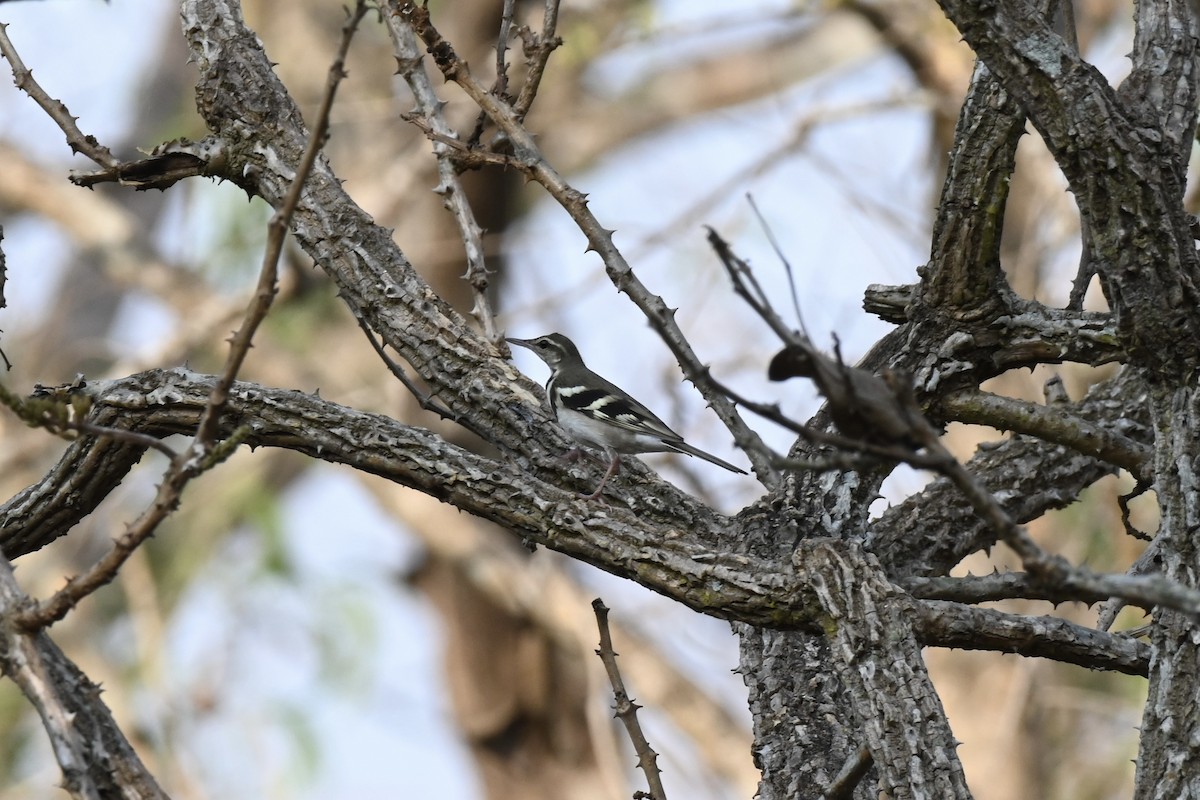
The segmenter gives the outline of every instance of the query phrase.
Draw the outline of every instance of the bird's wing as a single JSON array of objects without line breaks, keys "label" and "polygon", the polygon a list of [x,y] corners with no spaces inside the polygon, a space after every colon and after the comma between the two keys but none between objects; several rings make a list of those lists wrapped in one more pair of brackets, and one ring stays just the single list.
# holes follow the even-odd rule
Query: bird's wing
[{"label": "bird's wing", "polygon": [[682,441],[682,437],[642,404],[617,387],[593,372],[589,388],[571,394],[563,393],[563,387],[557,387],[563,403],[569,409],[592,414],[619,428],[636,433],[646,433],[658,436],[670,442]]}]

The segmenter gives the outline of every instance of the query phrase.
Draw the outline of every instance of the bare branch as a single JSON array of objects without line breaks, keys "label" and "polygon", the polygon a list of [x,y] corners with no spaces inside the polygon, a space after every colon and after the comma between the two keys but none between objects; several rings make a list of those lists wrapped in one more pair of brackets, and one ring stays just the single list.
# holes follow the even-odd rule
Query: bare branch
[{"label": "bare branch", "polygon": [[0,553],[0,670],[16,684],[40,716],[63,776],[63,788],[74,798],[90,800],[166,800],[166,796],[140,760],[100,699],[100,689],[90,681],[56,647],[45,632],[25,632],[16,622],[20,614],[29,607],[30,601],[15,580],[8,560]]},{"label": "bare branch", "polygon": [[30,631],[47,626],[61,619],[86,596],[114,579],[119,569],[136,549],[155,532],[163,520],[177,508],[182,490],[192,478],[222,461],[237,448],[245,432],[236,432],[219,446],[214,446],[222,412],[228,400],[228,393],[250,346],[254,333],[269,309],[275,293],[277,267],[289,221],[299,201],[304,182],[315,161],[326,128],[336,89],[344,74],[344,60],[357,25],[367,11],[366,0],[360,0],[344,26],[341,46],[331,66],[327,90],[306,150],[290,190],[280,210],[271,220],[266,251],[256,291],[242,326],[235,335],[224,373],[213,385],[193,441],[187,452],[173,458],[154,499],[107,554],[81,575],[68,580],[66,586],[54,595],[17,615],[17,624]]},{"label": "bare branch", "polygon": [[[995,545],[996,535],[975,513],[949,481],[942,477],[926,487],[924,491],[885,511],[870,528],[874,551],[889,567],[890,574],[943,575],[969,554]],[[1117,470],[1111,465],[1078,453],[1075,449],[1022,436],[979,448],[967,464],[971,472],[983,480],[1014,520],[1024,524],[1053,509],[1061,509],[1076,501],[1082,489]],[[1144,445],[1151,441],[1144,404],[1139,401],[1146,389],[1133,373],[1125,370],[1116,377],[1093,387],[1084,398],[1069,406],[1071,415],[1097,422]]]},{"label": "bare branch", "polygon": [[356,320],[371,346],[393,375],[410,393],[417,400],[418,404],[422,409],[434,412],[444,419],[455,419],[456,415],[444,406],[436,401],[429,392],[422,390],[396,361],[389,355],[370,328],[360,316],[355,314]]},{"label": "bare branch", "polygon": [[169,459],[173,460],[179,457],[175,450],[159,439],[133,431],[94,425],[85,421],[66,423],[68,428],[88,435],[105,437],[139,446],[139,447],[156,449]]},{"label": "bare branch", "polygon": [[513,105],[516,121],[523,121],[528,114],[536,97],[546,66],[551,55],[562,44],[562,40],[556,33],[560,0],[545,0],[542,28],[540,33],[534,33],[524,26],[518,29],[518,34],[522,39],[527,68],[526,78],[521,90]]},{"label": "bare branch", "polygon": [[[394,44],[399,71],[415,97],[418,110],[424,122],[422,128],[435,135],[433,148],[437,161],[439,184],[433,191],[443,198],[443,204],[454,216],[464,245],[467,267],[464,277],[472,289],[474,300],[472,314],[479,323],[487,340],[497,347],[501,346],[503,335],[497,325],[488,294],[490,280],[482,239],[483,232],[478,224],[460,180],[456,160],[448,141],[457,141],[457,134],[446,120],[443,111],[444,104],[438,97],[424,68],[419,43],[411,27],[394,14],[385,14],[384,19]],[[512,3],[506,0],[500,40],[497,45],[497,93],[503,97],[507,78],[505,68],[503,43],[507,38],[507,27],[511,23]]]},{"label": "bare branch", "polygon": [[[541,481],[510,461],[496,461],[453,445],[428,430],[405,425],[384,415],[360,412],[303,392],[271,389],[238,380],[233,387],[219,433],[224,436],[234,431],[229,420],[238,420],[240,442],[253,446],[282,447],[377,475],[427,493],[461,509],[503,525],[517,535],[651,587],[709,614],[742,616],[761,624],[789,627],[805,625],[804,590],[788,572],[769,568],[763,559],[725,554],[717,543],[731,527],[731,520],[660,480],[630,469],[629,492],[611,495],[615,503],[599,506],[579,500],[572,488],[559,488],[561,465],[553,460],[536,474],[555,483]],[[91,413],[113,427],[126,426],[154,436],[193,432],[217,378],[180,370],[154,370],[117,381],[83,384],[74,390],[91,398]],[[25,531],[26,518],[8,522],[24,538],[61,532]],[[484,398],[492,412],[504,406],[503,398]],[[109,488],[121,479],[115,469],[105,475]],[[91,491],[103,497],[103,486]]]},{"label": "bare branch", "polygon": [[29,95],[63,131],[72,152],[81,153],[99,165],[109,168],[115,168],[119,162],[107,148],[99,143],[93,136],[85,134],[77,127],[76,120],[62,102],[50,97],[34,79],[31,72],[24,64],[7,35],[7,24],[0,24],[0,52],[9,63],[13,73],[15,84]]},{"label": "bare branch", "polygon": [[898,584],[907,590],[916,598],[924,600],[941,600],[972,604],[1011,599],[1041,600],[1054,603],[1077,602],[1091,604],[1107,600],[1110,596],[1102,592],[1090,594],[1058,585],[1047,585],[1021,572],[997,572],[989,575],[969,575],[961,577],[941,576],[928,577],[910,576],[899,579]]},{"label": "bare branch", "polygon": [[[770,376],[811,376],[828,402],[829,412],[841,431],[852,438],[884,442],[898,460],[942,473],[960,490],[977,513],[1004,543],[1012,548],[1035,580],[1087,593],[1118,596],[1147,608],[1158,605],[1178,610],[1200,621],[1200,591],[1158,576],[1141,577],[1095,573],[1042,550],[1022,527],[1014,522],[994,496],[941,444],[938,432],[924,419],[910,388],[894,373],[889,381],[829,358],[806,343],[787,347],[772,363]],[[777,369],[781,356],[788,356],[787,364]]]},{"label": "bare branch", "polygon": [[713,228],[709,227],[707,239],[725,268],[735,291],[771,328],[780,340],[788,344],[798,344],[803,340],[792,327],[788,325],[774,308],[769,298],[762,289],[749,265],[734,253],[728,244]]},{"label": "bare branch", "polygon": [[1049,616],[1037,617],[1009,614],[994,609],[973,607],[945,601],[925,601],[917,605],[918,619],[914,622],[923,645],[1006,652],[1031,657],[1043,657],[1092,669],[1099,669],[1144,676],[1148,673],[1151,654],[1150,645],[1125,636],[1109,634]]},{"label": "bare branch", "polygon": [[1194,620],[1200,621],[1200,591],[1160,576],[1136,576],[1095,573],[1083,567],[1071,565],[1060,556],[1047,553],[1035,543],[1026,531],[1012,520],[990,492],[985,489],[973,475],[946,451],[935,438],[924,443],[928,452],[944,456],[943,466],[939,470],[960,489],[977,512],[1018,555],[1034,580],[1094,596],[1098,594],[1120,597],[1146,608],[1161,606],[1181,611]]},{"label": "bare branch", "polygon": [[874,763],[869,748],[863,746],[850,755],[843,767],[826,788],[822,795],[821,800],[851,800],[855,789],[866,775]]},{"label": "bare branch", "polygon": [[965,391],[948,395],[938,400],[938,408],[947,419],[966,423],[986,425],[1002,430],[1032,435],[1044,440],[1068,445],[1082,453],[1099,458],[1127,470],[1141,480],[1149,479],[1152,468],[1150,448],[1115,432],[1070,414],[1061,409],[1048,407],[980,391]]},{"label": "bare branch", "polygon": [[[0,661],[5,675],[14,681],[39,714],[64,777],[64,787],[73,797],[85,800],[100,800],[101,795],[88,770],[87,744],[73,724],[73,716],[59,696],[57,684],[48,673],[29,632],[20,630],[8,623],[0,626]],[[7,623],[30,602],[17,583],[8,560],[0,554],[0,618]]]},{"label": "bare branch", "polygon": [[515,8],[515,0],[503,0],[499,30],[495,49],[496,53],[496,80],[492,91],[499,96],[508,98],[508,68],[507,57],[508,43],[510,39]]},{"label": "bare branch", "polygon": [[649,796],[655,800],[666,800],[666,794],[661,781],[661,774],[657,765],[658,754],[652,749],[641,728],[637,715],[638,705],[630,700],[616,663],[616,654],[613,648],[608,623],[608,609],[599,597],[592,601],[600,637],[599,648],[595,651],[604,665],[616,699],[615,716],[621,720],[638,756],[639,764],[650,788]]},{"label": "bare branch", "polygon": [[[787,278],[791,299],[799,328],[806,338],[811,338],[804,323],[793,269],[789,259],[787,258],[773,232],[755,202],[752,195],[747,195],[747,199],[765,234],[771,246],[784,269]],[[715,232],[710,228],[710,243],[716,236]],[[729,269],[728,260],[722,255],[722,260]],[[753,274],[746,265],[746,271],[752,279]],[[722,241],[725,251],[728,252],[728,246]],[[721,255],[719,248],[717,253]]]}]

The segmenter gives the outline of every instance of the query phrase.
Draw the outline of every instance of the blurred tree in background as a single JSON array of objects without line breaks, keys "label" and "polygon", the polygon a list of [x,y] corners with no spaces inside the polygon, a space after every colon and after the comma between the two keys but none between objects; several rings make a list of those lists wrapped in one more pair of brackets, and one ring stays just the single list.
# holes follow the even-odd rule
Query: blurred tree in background
[{"label": "blurred tree in background", "polygon": [[[0,432],[0,548],[16,571],[0,573],[0,775],[5,797],[81,796],[622,798],[642,785],[595,648],[594,595],[612,606],[616,650],[672,796],[1080,798],[1200,796],[1194,635],[1197,504],[1196,261],[1188,184],[1196,108],[1196,21],[1188,3],[1030,3],[762,3],[529,2],[379,3],[353,27],[338,4],[184,1],[180,15],[74,4],[4,3],[5,55],[21,89],[3,93],[0,347],[10,362]],[[568,333],[593,367],[644,400],[695,445],[752,467],[758,482],[662,455],[645,459],[672,482],[632,460],[595,504],[576,498],[600,473],[558,458],[570,446],[543,406],[540,363],[507,361],[504,334]],[[735,294],[702,226],[717,230],[792,328],[789,283],[743,196],[751,191],[793,266],[812,344],[875,373],[907,376],[867,419],[885,422],[914,400],[970,472],[964,477],[904,436],[831,446],[823,438],[856,410],[821,404],[808,382],[768,383],[766,366],[795,333],[773,331]],[[723,386],[813,426],[802,435],[747,413]],[[268,222],[283,208],[290,232],[272,281]],[[213,403],[232,351],[246,356],[225,402]],[[256,330],[255,283],[278,291]],[[309,171],[300,166],[314,126],[323,149]],[[898,462],[922,459],[942,475],[931,483]],[[86,10],[95,29],[66,22]]]}]

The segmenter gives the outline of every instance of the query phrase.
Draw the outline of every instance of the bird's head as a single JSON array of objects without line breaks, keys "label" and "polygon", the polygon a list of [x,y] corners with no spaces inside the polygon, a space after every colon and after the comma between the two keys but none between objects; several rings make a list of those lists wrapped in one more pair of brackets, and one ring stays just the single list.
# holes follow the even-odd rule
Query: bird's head
[{"label": "bird's head", "polygon": [[581,357],[577,348],[567,337],[558,333],[552,333],[527,340],[511,338],[506,339],[509,343],[532,350],[537,355],[549,366],[553,369],[565,361],[573,359],[582,363]]}]

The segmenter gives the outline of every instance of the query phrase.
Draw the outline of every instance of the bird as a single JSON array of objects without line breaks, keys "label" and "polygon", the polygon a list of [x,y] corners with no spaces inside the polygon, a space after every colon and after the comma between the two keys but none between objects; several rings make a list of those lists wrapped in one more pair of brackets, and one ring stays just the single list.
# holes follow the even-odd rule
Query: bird
[{"label": "bird", "polygon": [[[653,452],[678,452],[697,457],[735,473],[748,474],[744,470],[689,444],[645,406],[620,388],[588,369],[578,349],[572,341],[560,333],[552,333],[531,339],[506,338],[509,343],[531,350],[552,370],[545,389],[556,420],[575,442],[603,451],[609,460],[607,471],[593,493],[583,496],[593,501],[598,498],[609,479],[619,472],[619,455]],[[577,447],[569,456],[580,452]]]}]

